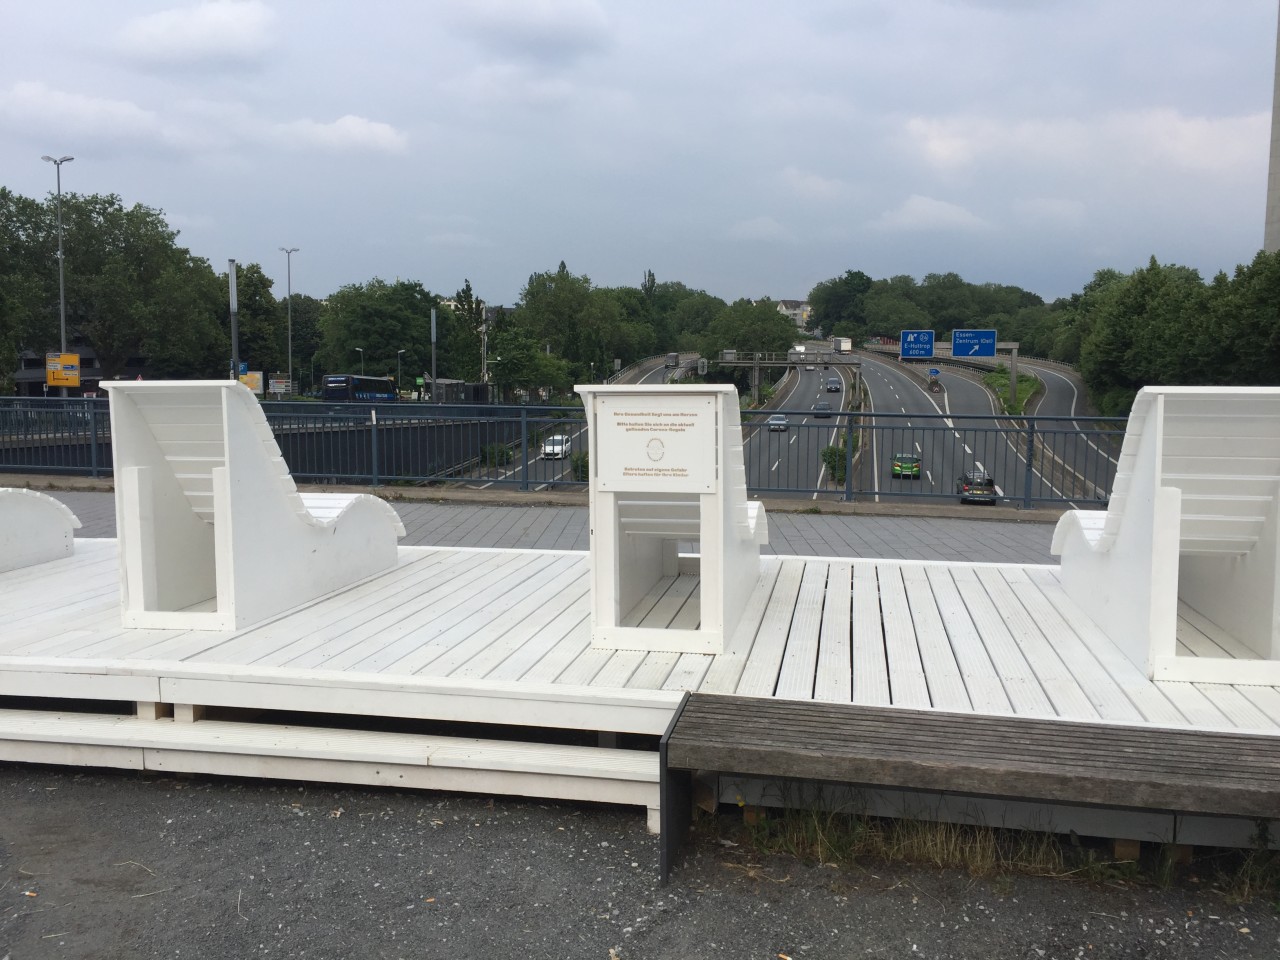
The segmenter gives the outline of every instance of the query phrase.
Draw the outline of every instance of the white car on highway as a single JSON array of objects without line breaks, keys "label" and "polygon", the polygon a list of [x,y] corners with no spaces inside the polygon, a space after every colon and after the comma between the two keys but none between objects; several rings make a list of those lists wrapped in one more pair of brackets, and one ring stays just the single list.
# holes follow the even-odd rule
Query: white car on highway
[{"label": "white car on highway", "polygon": [[564,435],[553,435],[546,438],[542,445],[542,458],[547,459],[563,459],[569,457],[571,450],[571,438]]}]

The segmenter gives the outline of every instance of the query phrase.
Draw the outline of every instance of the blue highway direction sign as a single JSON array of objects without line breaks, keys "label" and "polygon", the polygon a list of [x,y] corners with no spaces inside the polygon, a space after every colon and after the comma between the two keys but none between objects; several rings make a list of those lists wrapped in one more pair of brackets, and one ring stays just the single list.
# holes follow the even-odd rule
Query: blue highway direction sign
[{"label": "blue highway direction sign", "polygon": [[952,331],[952,356],[957,357],[994,357],[996,354],[997,330],[979,330],[957,329]]},{"label": "blue highway direction sign", "polygon": [[937,368],[928,368],[928,376],[937,378],[936,377],[940,376],[940,370]]},{"label": "blue highway direction sign", "polygon": [[900,358],[907,358],[926,359],[934,356],[934,330],[903,330],[900,334]]}]

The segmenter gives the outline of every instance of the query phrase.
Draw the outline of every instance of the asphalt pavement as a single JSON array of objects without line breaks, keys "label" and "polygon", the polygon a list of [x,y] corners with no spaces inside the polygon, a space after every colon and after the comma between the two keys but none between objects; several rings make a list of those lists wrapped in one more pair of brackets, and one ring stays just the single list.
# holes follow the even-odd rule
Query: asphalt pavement
[{"label": "asphalt pavement", "polygon": [[[558,960],[885,958],[1076,960],[1080,958],[1273,958],[1280,954],[1280,918],[1273,903],[1232,901],[1214,887],[1211,876],[1184,876],[1163,890],[1133,884],[1122,867],[1084,879],[989,875],[870,861],[837,868],[757,853],[733,811],[700,822],[669,886],[657,885],[658,846],[635,809],[463,795],[0,763],[0,960],[39,958],[554,958]],[[1045,561],[1052,525],[929,517],[841,516],[771,513],[772,549],[788,554]],[[412,543],[585,548],[586,511],[580,506],[399,503]],[[99,491],[55,492],[81,516],[84,536],[110,536],[115,529],[112,497]]]},{"label": "asphalt pavement", "polygon": [[[799,500],[786,504],[793,511],[767,510],[770,538],[766,552],[790,555],[999,562],[1054,563],[1049,550],[1053,528],[1042,512],[1029,521],[992,520],[993,510],[981,504],[949,510],[953,513],[967,513],[974,519],[931,515],[922,511],[897,515],[806,513],[807,501]],[[502,548],[587,550],[589,543],[586,506],[569,505],[521,505],[407,500],[392,503],[407,527],[403,545],[466,546]],[[114,495],[96,490],[49,490],[49,494],[63,501],[76,513],[82,524],[76,535],[83,537],[115,537]],[[834,509],[828,504],[819,504],[825,510]]]}]

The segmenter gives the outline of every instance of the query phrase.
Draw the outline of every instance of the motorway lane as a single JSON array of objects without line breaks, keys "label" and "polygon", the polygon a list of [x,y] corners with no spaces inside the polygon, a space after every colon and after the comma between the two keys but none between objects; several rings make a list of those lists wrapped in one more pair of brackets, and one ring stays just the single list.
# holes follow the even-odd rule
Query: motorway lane
[{"label": "motorway lane", "polygon": [[[830,402],[834,414],[841,408],[848,394],[848,378],[836,365],[825,371],[821,362],[815,362],[813,371],[806,370],[803,365],[791,369],[780,383],[767,408],[753,415],[743,414],[744,454],[748,487],[812,492],[814,497],[828,486],[820,452],[835,441],[842,422],[836,415],[829,419],[813,417],[813,404],[824,400]],[[787,431],[770,431],[767,426],[768,415],[781,411],[790,419]],[[841,377],[841,392],[828,392],[825,385],[828,377]]]},{"label": "motorway lane", "polygon": [[1030,413],[1038,418],[1036,425],[1043,445],[1043,453],[1039,467],[1063,496],[1081,498],[1077,506],[1088,505],[1106,497],[1113,483],[1122,433],[1102,434],[1098,425],[1077,420],[1082,414],[1083,398],[1075,380],[1060,370],[1030,361],[1020,361],[1021,365],[1039,378],[1045,387],[1039,402]]}]

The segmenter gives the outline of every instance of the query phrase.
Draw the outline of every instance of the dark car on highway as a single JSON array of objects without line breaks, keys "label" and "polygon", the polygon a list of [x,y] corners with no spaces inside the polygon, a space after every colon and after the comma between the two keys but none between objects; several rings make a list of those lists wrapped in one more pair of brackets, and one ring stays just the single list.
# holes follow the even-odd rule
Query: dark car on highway
[{"label": "dark car on highway", "polygon": [[998,497],[994,480],[983,471],[973,470],[965,473],[955,481],[955,491],[961,502],[968,502],[997,503]]},{"label": "dark car on highway", "polygon": [[813,405],[812,412],[815,419],[820,418],[831,418],[833,414],[831,403],[827,401],[819,401]]}]

